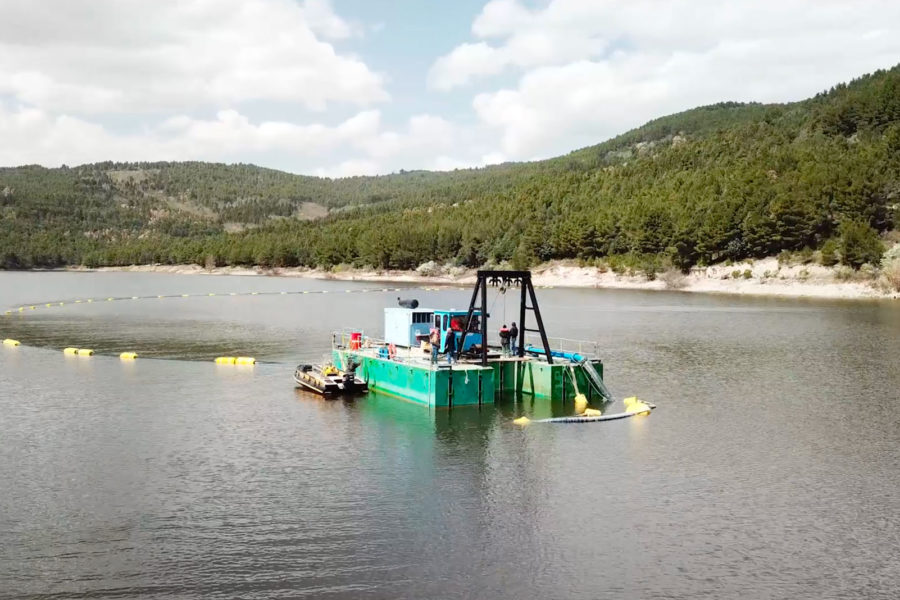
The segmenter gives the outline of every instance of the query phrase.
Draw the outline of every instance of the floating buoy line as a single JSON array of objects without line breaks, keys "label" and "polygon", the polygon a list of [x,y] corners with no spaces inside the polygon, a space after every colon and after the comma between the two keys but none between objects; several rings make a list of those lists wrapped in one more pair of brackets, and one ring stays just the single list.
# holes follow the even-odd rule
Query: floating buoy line
[{"label": "floating buoy line", "polygon": [[517,425],[524,426],[534,423],[585,423],[617,420],[637,416],[648,416],[657,406],[653,403],[642,401],[635,397],[628,397],[623,400],[626,409],[622,412],[604,415],[600,410],[585,408],[582,413],[572,416],[556,417],[533,420],[524,416],[516,419],[512,422]]},{"label": "floating buoy line", "polygon": [[[218,292],[132,296],[110,296],[103,298],[92,298],[54,301],[20,305],[3,311],[1,317],[13,317],[44,309],[67,306],[107,302],[188,298],[220,298],[250,296],[274,296],[328,294],[383,293],[415,290],[424,291],[469,291],[468,288],[452,286],[418,287],[396,287],[331,290],[262,291],[222,293]],[[609,421],[631,417],[649,415],[656,406],[633,397],[624,399],[625,411],[617,413],[604,414],[599,410],[587,407],[587,401],[583,394],[578,393],[575,399],[576,414],[572,416],[557,417],[532,420],[524,416],[516,419],[512,422],[521,426],[539,423],[583,423]],[[242,356],[218,356],[213,361],[216,365],[237,366],[255,366],[258,362],[254,357]],[[63,349],[63,355],[81,358],[88,358],[95,355],[94,349],[71,346]],[[138,353],[127,351],[116,354],[122,362],[131,362],[138,359]],[[11,348],[25,345],[18,339],[6,338],[2,340],[2,346]],[[554,286],[534,286],[551,290]]]},{"label": "floating buoy line", "polygon": [[[4,310],[2,316],[11,317],[49,308],[107,302],[188,298],[197,298],[255,296],[274,296],[328,294],[381,293],[415,290],[426,291],[467,291],[467,288],[458,288],[454,286],[416,287],[370,288],[335,290],[258,291],[225,293],[219,292],[133,296],[112,296],[101,298],[94,298],[67,300],[58,300],[22,305]],[[251,366],[259,362],[253,357],[221,356],[215,358],[214,362],[219,365],[234,365]],[[90,357],[95,354],[94,350],[75,347],[63,348],[63,353],[68,356]],[[134,352],[122,352],[118,354],[121,361],[132,361],[138,358],[138,354]],[[24,345],[18,340],[7,338],[2,341],[3,346],[13,347]]]}]

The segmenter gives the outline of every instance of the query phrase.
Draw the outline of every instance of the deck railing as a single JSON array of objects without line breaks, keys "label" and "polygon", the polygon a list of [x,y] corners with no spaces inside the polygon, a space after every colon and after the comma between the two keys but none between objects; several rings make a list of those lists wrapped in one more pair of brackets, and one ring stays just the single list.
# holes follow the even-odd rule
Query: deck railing
[{"label": "deck railing", "polygon": [[[363,349],[370,348],[388,347],[388,343],[382,339],[370,336],[366,336],[363,330],[359,329],[343,329],[332,332],[332,349],[346,350],[350,348],[351,334],[356,333],[361,333],[361,346]],[[394,361],[399,362],[426,361],[430,361],[430,354],[425,354],[420,347],[401,347],[397,346]]]},{"label": "deck railing", "polygon": [[[548,337],[551,350],[579,354],[587,358],[598,358],[600,354],[599,342],[593,341],[559,337]],[[366,335],[362,329],[346,328],[332,332],[332,349],[350,349],[351,334],[358,332],[361,336],[361,348],[375,348],[389,346],[385,340]],[[396,347],[395,360],[401,362],[424,360],[430,360],[430,355],[423,352],[420,347]],[[525,344],[539,348],[543,347],[542,341],[539,335],[526,332],[525,339]]]},{"label": "deck railing", "polygon": [[[599,343],[595,341],[583,340],[559,337],[547,337],[551,350],[572,353],[576,353],[588,358],[594,358],[599,357],[600,351]],[[531,345],[538,348],[543,348],[543,343],[539,335],[531,333],[526,333],[525,338],[526,346]]]}]

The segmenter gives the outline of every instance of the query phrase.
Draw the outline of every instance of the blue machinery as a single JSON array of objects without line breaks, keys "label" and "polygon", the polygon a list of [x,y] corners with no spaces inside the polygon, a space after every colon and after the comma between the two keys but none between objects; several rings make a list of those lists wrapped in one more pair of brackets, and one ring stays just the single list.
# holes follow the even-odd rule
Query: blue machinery
[{"label": "blue machinery", "polygon": [[[612,401],[613,399],[611,394],[588,357],[585,357],[579,353],[550,350],[549,352],[552,356],[565,359],[574,363],[578,363],[582,368],[589,381],[596,391],[607,401]],[[529,345],[524,350],[526,353],[540,356],[547,354],[546,350]]]}]

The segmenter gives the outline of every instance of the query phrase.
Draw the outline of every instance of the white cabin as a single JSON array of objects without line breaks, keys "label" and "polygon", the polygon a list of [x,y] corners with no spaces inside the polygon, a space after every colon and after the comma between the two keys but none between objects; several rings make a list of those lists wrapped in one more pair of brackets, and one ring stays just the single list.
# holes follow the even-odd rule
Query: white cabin
[{"label": "white cabin", "polygon": [[420,308],[389,307],[385,308],[384,333],[384,342],[401,347],[414,347],[419,345],[419,339],[423,336],[427,337],[432,326],[432,320],[434,313],[434,309]]}]

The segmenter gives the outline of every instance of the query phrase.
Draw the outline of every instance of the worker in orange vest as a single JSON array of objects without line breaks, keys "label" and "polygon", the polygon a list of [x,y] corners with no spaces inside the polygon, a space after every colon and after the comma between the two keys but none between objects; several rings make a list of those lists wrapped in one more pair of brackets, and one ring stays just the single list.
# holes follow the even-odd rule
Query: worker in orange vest
[{"label": "worker in orange vest", "polygon": [[431,364],[437,364],[438,355],[440,348],[440,339],[441,337],[440,332],[437,328],[433,327],[430,331],[429,339],[431,347]]},{"label": "worker in orange vest", "polygon": [[502,356],[509,356],[510,350],[510,331],[504,323],[499,332],[499,335],[501,340]]}]

